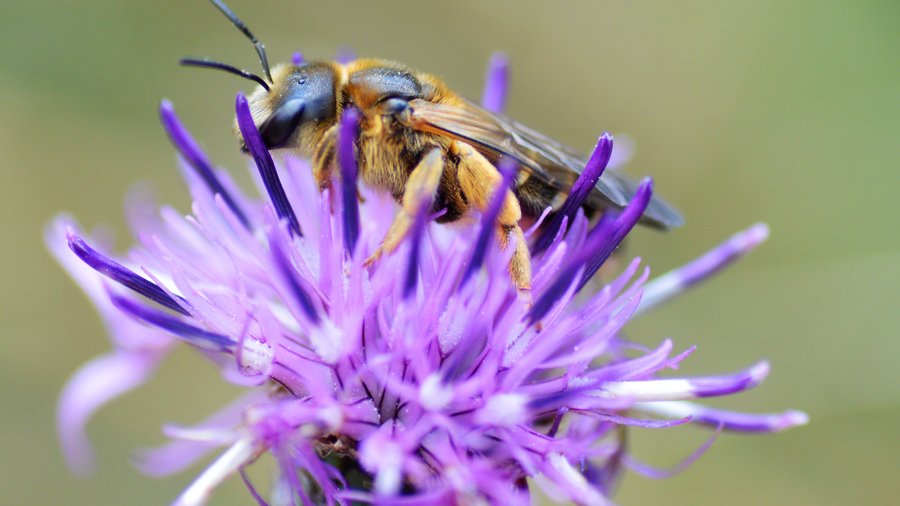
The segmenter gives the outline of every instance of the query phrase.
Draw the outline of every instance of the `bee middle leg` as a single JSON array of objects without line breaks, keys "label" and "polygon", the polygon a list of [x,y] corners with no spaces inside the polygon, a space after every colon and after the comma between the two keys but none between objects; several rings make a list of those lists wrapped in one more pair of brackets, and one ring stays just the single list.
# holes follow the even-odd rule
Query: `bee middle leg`
[{"label": "bee middle leg", "polygon": [[[469,144],[456,140],[451,147],[451,153],[459,158],[457,174],[461,189],[469,202],[482,211],[487,210],[493,191],[502,183],[502,177],[497,168]],[[519,221],[522,217],[522,212],[518,201],[511,190],[506,189],[506,195],[497,217],[497,234],[500,246],[504,250],[509,244],[510,238],[515,241],[515,249],[509,264],[509,274],[520,292],[529,302],[532,278],[530,253]]]},{"label": "bee middle leg", "polygon": [[444,167],[443,154],[441,148],[434,148],[425,155],[411,172],[405,186],[400,210],[395,216],[386,235],[377,250],[365,261],[365,265],[370,265],[379,259],[382,254],[393,252],[408,232],[413,223],[416,214],[422,205],[430,207],[439,184]]}]

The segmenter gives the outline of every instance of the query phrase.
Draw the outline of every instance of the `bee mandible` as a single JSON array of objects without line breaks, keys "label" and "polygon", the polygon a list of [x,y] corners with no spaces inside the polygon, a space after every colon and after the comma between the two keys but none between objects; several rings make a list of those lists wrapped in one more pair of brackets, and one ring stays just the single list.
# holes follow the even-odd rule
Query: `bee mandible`
[{"label": "bee mandible", "polygon": [[[410,184],[426,184],[433,193],[433,212],[444,211],[436,220],[441,223],[455,222],[475,210],[486,211],[493,191],[503,181],[497,167],[502,158],[513,159],[519,170],[512,188],[508,188],[497,217],[497,234],[502,248],[514,241],[515,250],[509,264],[511,278],[521,292],[531,290],[531,266],[529,249],[519,222],[524,218],[535,219],[548,207],[558,210],[587,161],[582,154],[504,116],[486,110],[454,93],[438,78],[391,61],[360,58],[346,63],[323,61],[278,64],[270,69],[264,47],[244,24],[221,0],[210,0],[254,44],[265,78],[229,65],[205,59],[182,59],[183,64],[223,70],[254,81],[260,86],[248,97],[252,116],[268,149],[287,149],[311,160],[315,178],[322,189],[331,185],[338,131],[343,112],[352,107],[359,111],[359,135],[355,148],[359,175],[367,186],[390,193],[401,204]],[[605,171],[582,206],[590,216],[606,208],[623,208],[633,196],[638,185],[621,174]],[[654,195],[640,222],[663,230],[683,224],[683,219],[672,207]],[[382,244],[369,261],[396,248],[412,222],[408,209],[401,209]],[[440,177],[425,177],[438,172]]]}]

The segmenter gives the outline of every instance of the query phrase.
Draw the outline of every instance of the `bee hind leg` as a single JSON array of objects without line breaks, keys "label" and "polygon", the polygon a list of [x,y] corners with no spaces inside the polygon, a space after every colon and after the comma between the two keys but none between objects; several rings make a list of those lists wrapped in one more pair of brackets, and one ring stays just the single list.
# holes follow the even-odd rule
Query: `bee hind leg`
[{"label": "bee hind leg", "polygon": [[[512,191],[507,189],[505,198],[497,217],[497,234],[500,247],[504,249],[508,246],[511,238],[515,241],[515,249],[509,264],[510,277],[518,289],[521,297],[529,304],[531,300],[530,292],[532,279],[530,254],[519,221],[522,217],[522,212],[518,201]],[[482,211],[487,210],[493,191],[502,181],[502,177],[497,169],[480,153],[468,144],[456,140],[452,147],[454,154],[459,157],[458,176],[460,186],[468,201]]]},{"label": "bee hind leg", "polygon": [[435,148],[428,152],[411,172],[405,186],[400,210],[395,216],[381,244],[371,256],[365,261],[365,265],[369,266],[379,259],[383,253],[390,253],[394,251],[408,232],[413,223],[416,214],[424,204],[430,209],[432,203],[440,181],[444,166],[444,162],[441,149]]},{"label": "bee hind leg", "polygon": [[497,232],[499,243],[502,250],[508,247],[510,239],[515,241],[515,250],[509,264],[509,270],[510,276],[525,301],[531,303],[531,297],[530,295],[532,278],[530,253],[525,239],[523,231],[518,224],[512,225],[499,224]]}]

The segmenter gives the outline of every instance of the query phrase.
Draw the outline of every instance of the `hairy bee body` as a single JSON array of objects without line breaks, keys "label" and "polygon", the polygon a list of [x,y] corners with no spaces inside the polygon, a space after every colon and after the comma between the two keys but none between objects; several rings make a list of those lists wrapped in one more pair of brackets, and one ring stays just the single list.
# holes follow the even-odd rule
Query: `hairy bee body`
[{"label": "hairy bee body", "polygon": [[[259,86],[248,99],[253,118],[267,149],[287,149],[311,160],[315,178],[323,189],[331,183],[339,128],[344,113],[351,107],[359,113],[359,133],[354,150],[360,177],[368,186],[388,192],[406,209],[398,215],[376,256],[395,247],[412,222],[404,198],[411,184],[433,196],[432,211],[443,211],[437,221],[454,222],[476,210],[486,211],[491,195],[503,180],[497,167],[503,159],[514,162],[520,168],[512,188],[506,189],[497,217],[497,233],[502,247],[513,239],[516,247],[510,263],[511,277],[522,291],[531,289],[530,255],[519,220],[537,217],[548,208],[559,209],[587,161],[581,154],[502,115],[489,112],[457,95],[436,77],[390,61],[363,58],[348,62],[297,62],[269,67],[264,47],[221,0],[211,2],[254,43],[267,79],[219,62],[191,59],[181,60],[185,64],[215,68],[255,81]],[[623,208],[636,192],[637,184],[619,174],[604,172],[581,204],[588,214],[610,207]],[[665,229],[680,225],[683,219],[670,206],[654,195],[641,218],[642,223]]]},{"label": "hairy bee body", "polygon": [[418,98],[439,103],[452,101],[453,97],[442,83],[431,77],[416,73],[397,64],[376,60],[356,60],[345,65],[347,80],[345,105],[355,106],[360,112],[360,133],[357,145],[357,161],[362,179],[368,185],[391,193],[398,201],[402,199],[409,175],[427,153],[437,147],[443,154],[444,169],[435,198],[435,208],[445,207],[448,211],[439,219],[445,222],[457,219],[464,214],[465,198],[460,194],[455,167],[455,157],[450,155],[452,141],[444,136],[416,130],[403,125],[392,115],[383,115],[377,106],[384,98],[373,92],[373,83],[380,79],[392,79],[414,85]]},{"label": "hairy bee body", "polygon": [[[420,100],[452,110],[474,109],[479,113],[486,113],[452,91],[439,79],[429,74],[412,70],[398,63],[373,59],[361,59],[346,63],[328,62],[309,63],[302,67],[320,73],[328,73],[332,82],[329,88],[334,98],[334,112],[300,128],[293,137],[271,147],[287,148],[302,156],[311,157],[324,176],[334,162],[334,126],[338,124],[346,107],[355,107],[360,113],[360,132],[356,153],[361,178],[368,186],[388,192],[398,201],[402,198],[409,175],[426,153],[435,148],[443,152],[444,171],[435,199],[435,211],[445,211],[437,220],[443,223],[455,221],[467,215],[471,209],[470,200],[462,190],[457,177],[460,154],[455,146],[457,139],[447,133],[415,128],[401,122],[392,111],[385,111],[381,105],[389,99]],[[537,218],[547,207],[558,208],[578,174],[574,170],[557,176],[554,184],[525,170],[515,181],[514,192],[526,218]],[[273,82],[270,92],[260,88],[250,97],[251,109],[258,126],[265,134],[268,121],[290,93],[289,88],[293,80],[300,79],[301,67],[284,64],[272,69]],[[504,155],[489,149],[479,149],[480,153],[495,166]],[[588,214],[596,213],[598,206],[585,204]]]},{"label": "hairy bee body", "polygon": [[[321,74],[328,73],[332,82],[334,112],[298,129],[296,134],[279,145],[268,145],[288,149],[299,155],[312,158],[321,186],[327,186],[334,163],[335,129],[347,107],[355,107],[360,116],[356,155],[360,179],[367,185],[389,193],[399,201],[403,197],[410,174],[428,152],[436,148],[441,150],[444,168],[434,201],[434,211],[445,211],[437,220],[442,223],[455,221],[469,213],[469,201],[462,191],[456,174],[460,157],[454,150],[454,140],[444,135],[419,130],[406,126],[381,106],[387,98],[422,99],[433,103],[459,107],[463,100],[433,76],[415,71],[396,63],[381,60],[361,59],[346,63],[328,62],[306,64],[303,68]],[[268,120],[290,92],[286,88],[304,78],[300,66],[280,65],[272,69],[273,85],[269,92],[261,88],[249,97],[254,120],[265,135]]]}]

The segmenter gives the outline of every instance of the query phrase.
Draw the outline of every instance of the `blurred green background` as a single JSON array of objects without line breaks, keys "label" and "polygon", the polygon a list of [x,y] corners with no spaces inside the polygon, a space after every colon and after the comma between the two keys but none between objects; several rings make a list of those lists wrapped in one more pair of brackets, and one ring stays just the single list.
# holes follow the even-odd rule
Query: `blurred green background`
[{"label": "blurred green background", "polygon": [[[284,60],[298,48],[311,58],[331,58],[342,45],[362,55],[394,59],[439,75],[461,93],[478,99],[487,58],[496,48],[508,51],[514,70],[508,113],[523,122],[587,152],[602,130],[629,134],[638,144],[630,173],[655,176],[658,190],[684,211],[689,225],[669,235],[642,230],[628,246],[629,255],[641,254],[658,274],[688,260],[755,220],[771,224],[771,240],[741,264],[681,299],[631,324],[628,335],[653,346],[670,335],[680,348],[700,346],[681,370],[689,375],[732,371],[768,357],[773,372],[760,389],[715,405],[760,411],[799,408],[811,414],[811,425],[774,436],[723,435],[704,458],[673,480],[653,481],[628,474],[616,499],[623,504],[898,504],[900,389],[896,365],[900,356],[900,222],[898,153],[900,12],[897,2],[760,1],[756,2],[536,2],[317,2],[232,0],[232,6],[268,46],[271,60]],[[241,173],[245,167],[230,132],[234,93],[249,84],[224,74],[177,67],[182,55],[209,56],[256,71],[253,48],[206,1],[1,1],[0,8],[0,222],[2,242],[0,269],[0,386],[2,390],[0,480],[5,504],[165,503],[174,498],[195,472],[157,480],[139,475],[128,463],[131,449],[161,442],[160,423],[196,421],[235,394],[199,356],[178,352],[149,385],[104,409],[89,427],[98,452],[98,471],[90,480],[75,479],[65,467],[54,434],[54,403],[69,374],[108,347],[100,322],[83,295],[43,249],[42,229],[57,212],[70,211],[87,227],[108,225],[122,249],[130,242],[121,211],[126,190],[137,181],[150,181],[162,201],[190,210],[171,149],[157,120],[158,100],[167,96],[216,161]],[[704,430],[678,429],[633,431],[634,453],[643,460],[662,466],[675,464],[708,435]],[[248,504],[252,499],[234,480],[217,493],[214,504]]]}]

